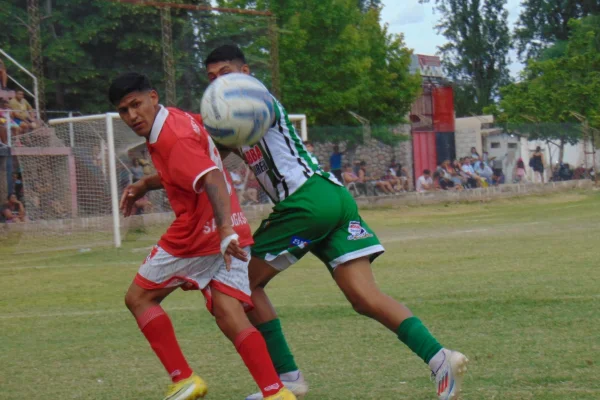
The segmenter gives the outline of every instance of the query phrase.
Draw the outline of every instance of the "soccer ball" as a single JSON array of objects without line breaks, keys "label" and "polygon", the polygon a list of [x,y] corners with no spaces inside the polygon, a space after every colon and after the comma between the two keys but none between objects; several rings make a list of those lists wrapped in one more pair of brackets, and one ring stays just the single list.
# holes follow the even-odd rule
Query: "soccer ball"
[{"label": "soccer ball", "polygon": [[222,145],[231,148],[239,148],[252,145],[258,142],[272,125],[275,119],[274,100],[266,87],[257,79],[249,75],[238,73],[231,73],[218,78],[209,85],[202,98],[201,105],[201,113],[205,127],[213,140]]}]

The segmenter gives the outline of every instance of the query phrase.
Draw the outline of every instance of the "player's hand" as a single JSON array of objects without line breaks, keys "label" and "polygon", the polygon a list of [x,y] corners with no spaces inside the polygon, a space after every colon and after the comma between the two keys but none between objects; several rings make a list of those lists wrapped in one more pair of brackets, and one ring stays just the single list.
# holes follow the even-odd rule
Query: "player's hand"
[{"label": "player's hand", "polygon": [[[219,228],[219,232],[221,239],[221,251],[223,255],[225,262],[227,271],[231,271],[231,266],[232,256],[240,260],[244,261],[248,261],[248,256],[247,252],[243,250],[240,246],[237,237],[237,235],[231,226]],[[225,249],[223,245],[227,245]]]},{"label": "player's hand", "polygon": [[133,207],[136,201],[143,197],[147,192],[148,190],[145,183],[143,179],[142,179],[126,187],[121,198],[120,204],[120,208],[123,213],[124,217],[129,217],[132,213]]}]

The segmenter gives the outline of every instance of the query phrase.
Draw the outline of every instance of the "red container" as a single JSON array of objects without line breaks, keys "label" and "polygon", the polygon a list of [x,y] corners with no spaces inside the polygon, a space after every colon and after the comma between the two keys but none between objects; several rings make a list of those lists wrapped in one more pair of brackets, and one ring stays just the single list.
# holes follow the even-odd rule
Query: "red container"
[{"label": "red container", "polygon": [[437,166],[436,134],[435,132],[412,132],[413,148],[414,172],[415,179],[422,175],[424,169],[428,169],[433,173]]},{"label": "red container", "polygon": [[432,92],[433,104],[433,119],[434,131],[439,132],[455,132],[454,106],[453,93],[452,87],[435,87]]}]

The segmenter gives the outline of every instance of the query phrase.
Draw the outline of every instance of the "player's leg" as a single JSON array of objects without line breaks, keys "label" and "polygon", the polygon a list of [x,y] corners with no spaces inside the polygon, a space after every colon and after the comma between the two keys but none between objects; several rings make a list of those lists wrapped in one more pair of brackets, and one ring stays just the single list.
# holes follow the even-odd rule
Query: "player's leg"
[{"label": "player's leg", "polygon": [[333,273],[334,279],[355,310],[360,314],[374,319],[385,326],[397,335],[398,339],[406,345],[429,366],[436,378],[438,397],[445,399],[449,399],[461,392],[462,377],[466,371],[466,365],[468,361],[463,354],[443,348],[435,338],[418,318],[414,316],[408,308],[387,295],[381,292],[374,279],[369,258],[361,257],[337,266]]},{"label": "player's leg", "polygon": [[171,320],[160,304],[162,300],[179,287],[182,282],[171,279],[178,274],[180,266],[190,262],[185,259],[179,259],[170,255],[156,245],[140,268],[136,277],[130,286],[125,296],[125,304],[136,320],[140,330],[163,365],[173,382],[165,400],[191,400],[203,397],[207,391],[207,386],[201,378],[194,374],[183,354],[177,340]]},{"label": "player's leg", "polygon": [[208,288],[203,291],[207,298],[210,311],[214,316],[219,327],[225,335],[234,345],[255,381],[261,391],[261,396],[267,399],[288,400],[296,399],[294,395],[285,388],[274,367],[264,339],[260,332],[252,325],[245,312],[253,305],[250,296],[250,288],[248,274],[248,263],[233,258],[230,271],[226,270],[225,265],[216,273]]}]

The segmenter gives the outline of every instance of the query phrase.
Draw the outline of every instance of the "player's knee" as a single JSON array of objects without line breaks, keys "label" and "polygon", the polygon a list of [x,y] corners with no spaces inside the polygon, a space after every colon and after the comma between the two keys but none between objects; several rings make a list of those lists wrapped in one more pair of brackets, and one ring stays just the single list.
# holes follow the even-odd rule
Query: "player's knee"
[{"label": "player's knee", "polygon": [[376,315],[377,306],[377,302],[370,296],[364,293],[357,293],[348,297],[349,300],[353,308],[358,314],[363,315],[368,317],[372,317]]}]

